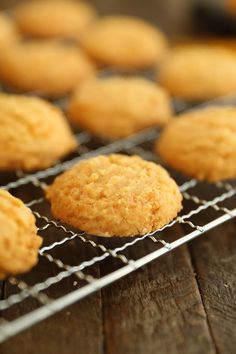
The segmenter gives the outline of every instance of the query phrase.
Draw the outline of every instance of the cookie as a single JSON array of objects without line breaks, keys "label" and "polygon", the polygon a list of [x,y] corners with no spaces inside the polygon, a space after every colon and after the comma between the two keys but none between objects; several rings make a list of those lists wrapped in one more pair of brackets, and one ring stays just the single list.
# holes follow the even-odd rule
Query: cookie
[{"label": "cookie", "polygon": [[52,97],[58,97],[66,94],[76,87],[78,84],[94,73],[94,68],[89,60],[80,50],[73,46],[67,46],[55,41],[42,41],[36,42],[32,41],[12,46],[2,53],[0,57],[0,80],[9,86],[17,89],[21,91],[36,91],[42,95]]},{"label": "cookie", "polygon": [[23,2],[16,7],[14,11],[14,18],[21,32],[28,36],[38,38],[50,38],[54,37],[78,39],[94,19],[96,15],[95,11],[92,6],[87,3],[81,1],[65,0],[37,0],[29,2]]},{"label": "cookie", "polygon": [[222,48],[218,47],[196,46],[183,47],[173,50],[165,59],[159,70],[158,79],[161,85],[162,85],[173,95],[188,100],[197,101],[206,100],[225,95],[236,91],[236,56],[235,52]]},{"label": "cookie", "polygon": [[0,48],[3,48],[3,46],[10,46],[8,45],[14,43],[19,39],[19,35],[17,30],[12,20],[7,16],[0,12]]},{"label": "cookie", "polygon": [[173,219],[181,209],[181,205],[182,197],[176,184],[162,167],[154,163],[146,161],[137,156],[114,155],[100,156],[81,162],[73,167],[68,171],[57,177],[53,184],[46,191],[47,197],[50,201],[53,215],[60,220],[84,231],[89,234],[108,237],[111,236],[129,236],[142,235],[160,228]]},{"label": "cookie", "polygon": [[163,34],[154,26],[140,19],[126,16],[108,16],[99,20],[92,25],[84,35],[81,43],[86,52],[100,65],[105,66],[110,66],[123,69],[135,69],[146,68],[157,64],[166,48],[166,40]]},{"label": "cookie", "polygon": [[160,139],[156,144],[155,148],[165,162],[172,167],[182,172],[187,175],[194,177],[200,180],[217,181],[236,177],[236,107],[213,106],[208,108],[189,112],[182,115],[171,122],[164,131]]},{"label": "cookie", "polygon": [[71,120],[74,124],[91,132],[97,135],[113,138],[124,137],[149,127],[158,125],[162,125],[168,122],[172,114],[170,101],[167,93],[160,87],[154,83],[146,79],[138,77],[109,77],[111,78],[89,80],[78,88],[70,100],[68,107],[68,113]]},{"label": "cookie", "polygon": [[5,278],[12,273],[13,275],[29,271],[38,261],[38,250],[41,245],[42,241],[41,237],[37,235],[37,229],[35,223],[35,219],[31,211],[25,206],[23,202],[16,198],[6,191],[0,189],[0,226],[1,224],[0,233],[0,280]]},{"label": "cookie", "polygon": [[75,149],[76,142],[64,116],[60,109],[39,98],[16,95],[12,95],[0,94],[0,170],[14,170],[18,169],[27,170],[43,169],[55,163],[57,159],[60,159]]}]

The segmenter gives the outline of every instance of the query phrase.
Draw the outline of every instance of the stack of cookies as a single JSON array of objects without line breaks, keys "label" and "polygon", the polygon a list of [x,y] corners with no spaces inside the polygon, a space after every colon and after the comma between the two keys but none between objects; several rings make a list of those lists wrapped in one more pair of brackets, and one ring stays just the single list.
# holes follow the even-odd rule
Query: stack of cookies
[{"label": "stack of cookies", "polygon": [[[72,133],[74,129],[86,130],[91,134],[104,139],[116,139],[125,138],[148,128],[164,128],[161,137],[154,145],[154,150],[162,159],[164,164],[188,176],[212,182],[236,177],[236,108],[217,106],[195,110],[176,117],[172,103],[172,97],[191,102],[201,102],[236,91],[236,55],[234,50],[217,45],[187,45],[171,48],[165,35],[155,26],[140,19],[128,16],[111,16],[99,17],[96,10],[85,2],[73,0],[36,0],[32,2],[23,2],[11,10],[11,17],[0,13],[0,81],[3,89],[0,95],[0,171],[20,171],[30,172],[51,167],[61,159],[66,158],[77,149],[79,142]],[[61,221],[92,235],[106,237],[143,235],[155,231],[173,220],[182,208],[182,196],[176,183],[164,168],[153,162],[146,161],[139,157],[116,154],[105,156],[98,156],[80,163],[56,178],[54,182],[45,189],[45,196],[51,204],[52,215]],[[37,256],[42,240],[38,235],[34,217],[29,209],[20,201],[5,191],[0,190],[0,279],[29,270],[37,261]],[[60,97],[66,103],[62,110],[55,102]],[[147,79],[146,70],[152,71],[153,80]],[[16,262],[10,262],[13,256]]]}]

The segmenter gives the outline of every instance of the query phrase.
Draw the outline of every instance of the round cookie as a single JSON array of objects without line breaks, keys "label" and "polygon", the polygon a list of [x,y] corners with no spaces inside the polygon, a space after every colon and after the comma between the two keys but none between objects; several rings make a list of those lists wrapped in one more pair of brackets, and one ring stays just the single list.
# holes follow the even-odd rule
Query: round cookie
[{"label": "round cookie", "polygon": [[123,69],[133,69],[146,68],[155,65],[161,58],[166,48],[166,41],[164,35],[154,26],[140,19],[126,16],[108,16],[99,20],[92,25],[85,34],[82,39],[82,45],[86,52],[99,64],[103,66],[110,66]]},{"label": "round cookie", "polygon": [[146,79],[137,77],[113,77],[109,78],[89,80],[79,87],[72,97],[69,102],[68,109],[69,117],[73,123],[97,135],[113,138],[124,137],[149,127],[157,125],[162,125],[168,122],[172,114],[171,105],[168,95],[163,89],[154,83]]},{"label": "round cookie", "polygon": [[18,169],[27,170],[43,169],[51,165],[75,149],[76,143],[71,131],[63,114],[58,108],[39,98],[15,95],[0,94],[0,170],[14,170]]},{"label": "round cookie", "polygon": [[107,237],[112,236],[129,236],[142,235],[160,228],[173,219],[181,209],[181,205],[182,197],[176,184],[162,167],[151,162],[146,161],[137,156],[132,156],[118,155],[100,156],[81,162],[73,167],[68,171],[57,177],[53,184],[46,191],[47,197],[50,201],[53,215],[62,221],[93,235],[103,236]]},{"label": "round cookie", "polygon": [[38,250],[43,240],[37,234],[37,229],[35,223],[35,219],[31,211],[23,203],[23,202],[16,198],[6,191],[0,189],[0,226],[1,224],[0,233],[0,279],[4,279],[9,275],[22,273],[30,270],[38,261]]},{"label": "round cookie", "polygon": [[10,18],[4,14],[0,12],[0,48],[3,48],[3,46],[8,46],[14,43],[19,39],[19,35],[17,30],[14,24]]},{"label": "round cookie", "polygon": [[163,160],[172,167],[188,175],[196,178],[200,180],[217,181],[236,177],[236,107],[229,107],[216,106],[186,113],[177,118],[170,123],[164,131],[159,140],[156,144],[155,148]]},{"label": "round cookie", "polygon": [[94,19],[96,15],[95,11],[92,6],[87,3],[81,1],[67,0],[37,0],[29,2],[24,2],[20,4],[15,8],[14,15],[15,20],[21,31],[26,35],[38,38],[49,38],[56,37],[73,38],[78,39]]},{"label": "round cookie", "polygon": [[67,46],[55,41],[37,41],[35,42],[28,42],[12,46],[2,53],[0,57],[0,79],[6,84],[22,91],[37,91],[44,96],[58,97],[66,94],[76,87],[80,83],[94,73],[94,67],[86,56],[77,48],[73,46]]},{"label": "round cookie", "polygon": [[225,95],[236,91],[236,54],[232,51],[218,47],[209,47],[202,45],[198,45],[194,46],[187,46],[178,48],[170,52],[161,65],[158,76],[159,82],[173,95],[188,100],[197,101],[206,100]]}]

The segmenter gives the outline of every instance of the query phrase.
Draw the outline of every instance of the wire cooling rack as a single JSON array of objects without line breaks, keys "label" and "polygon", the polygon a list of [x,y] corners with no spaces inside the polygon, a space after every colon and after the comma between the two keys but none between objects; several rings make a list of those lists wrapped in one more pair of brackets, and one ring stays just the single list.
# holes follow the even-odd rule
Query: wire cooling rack
[{"label": "wire cooling rack", "polygon": [[[77,152],[66,161],[59,162],[49,169],[28,175],[19,172],[15,175],[2,176],[3,184],[1,188],[6,189],[23,200],[32,210],[36,218],[39,233],[45,241],[39,252],[39,263],[32,271],[25,275],[18,277],[10,277],[6,282],[2,283],[2,297],[0,301],[0,342],[43,320],[57,312],[156,259],[228,220],[236,216],[236,190],[235,181],[211,184],[199,182],[194,179],[187,179],[173,171],[169,171],[179,185],[184,198],[184,208],[179,216],[161,229],[143,236],[134,238],[109,238],[93,237],[68,227],[55,220],[50,212],[50,207],[44,196],[44,187],[53,181],[56,176],[81,160],[101,154],[116,153],[137,154],[146,159],[160,163],[159,158],[152,151],[153,142],[158,139],[159,131],[154,129],[150,129],[128,138],[112,142],[99,140],[86,133],[81,133],[77,135],[80,145]],[[26,312],[24,303],[33,298],[35,300],[30,304],[31,312]],[[101,276],[98,270],[101,266],[103,271]],[[149,247],[143,247],[148,243]]]}]

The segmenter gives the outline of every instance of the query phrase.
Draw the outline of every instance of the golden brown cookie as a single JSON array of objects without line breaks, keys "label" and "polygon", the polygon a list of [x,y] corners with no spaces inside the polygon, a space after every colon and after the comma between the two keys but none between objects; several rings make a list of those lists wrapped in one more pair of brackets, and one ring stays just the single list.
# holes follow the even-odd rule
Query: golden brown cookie
[{"label": "golden brown cookie", "polygon": [[157,143],[155,148],[165,162],[174,168],[188,175],[201,180],[217,181],[236,177],[236,107],[225,107],[215,106],[183,114],[171,122],[164,131],[160,139]]},{"label": "golden brown cookie", "polygon": [[103,66],[110,66],[123,69],[133,69],[146,68],[157,64],[166,48],[166,41],[164,35],[154,26],[140,19],[126,16],[108,16],[99,20],[92,25],[85,34],[82,39],[82,46],[91,57],[99,64]]},{"label": "golden brown cookie", "polygon": [[41,38],[64,37],[78,39],[94,19],[96,15],[95,11],[92,6],[85,2],[80,1],[68,0],[36,0],[21,3],[15,8],[14,15],[16,22],[20,29],[24,34],[32,37]]},{"label": "golden brown cookie", "polygon": [[90,61],[80,50],[73,46],[67,46],[55,41],[45,41],[39,42],[28,42],[14,46],[1,53],[0,60],[0,79],[6,84],[22,91],[37,91],[42,95],[55,97],[63,95],[69,92],[73,89],[81,82],[94,73],[94,68]]},{"label": "golden brown cookie", "polygon": [[93,235],[106,236],[129,236],[142,235],[160,228],[174,218],[181,209],[181,205],[182,197],[176,184],[162,167],[151,162],[146,161],[137,156],[132,156],[118,155],[100,156],[81,162],[57,178],[47,191],[47,198],[51,201],[52,212],[54,216],[62,221]]},{"label": "golden brown cookie", "polygon": [[154,83],[146,79],[137,77],[110,77],[112,78],[90,80],[86,82],[77,89],[69,102],[68,109],[69,116],[73,123],[97,135],[113,138],[124,137],[149,127],[167,123],[172,114],[170,101],[167,93],[160,87]]},{"label": "golden brown cookie", "polygon": [[232,51],[218,47],[197,46],[188,46],[176,49],[169,53],[160,68],[158,76],[159,82],[173,95],[188,100],[197,101],[210,99],[236,91],[236,55],[234,51]]},{"label": "golden brown cookie", "polygon": [[[17,30],[14,24],[10,18],[4,14],[0,12],[0,48],[3,48],[3,44],[4,46],[15,43],[19,38],[19,35]],[[1,51],[0,56],[2,53]]]},{"label": "golden brown cookie", "polygon": [[37,229],[35,223],[35,219],[31,211],[23,203],[23,202],[16,198],[6,191],[0,189],[0,226],[1,224],[0,233],[0,279],[4,279],[11,274],[17,274],[29,271],[38,261],[38,250],[43,240],[37,234]]},{"label": "golden brown cookie", "polygon": [[18,169],[27,170],[42,169],[51,165],[64,156],[76,148],[76,142],[62,112],[58,108],[39,98],[16,95],[12,95],[0,94],[0,170],[13,170]]}]

